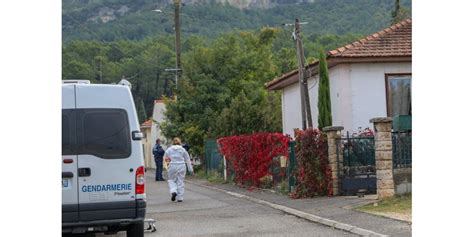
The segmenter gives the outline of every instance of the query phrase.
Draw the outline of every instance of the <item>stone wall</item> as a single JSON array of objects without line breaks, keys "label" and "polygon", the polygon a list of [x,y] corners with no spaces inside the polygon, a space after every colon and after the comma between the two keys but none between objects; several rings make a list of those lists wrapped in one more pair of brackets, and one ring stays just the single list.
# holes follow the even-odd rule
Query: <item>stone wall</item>
[{"label": "stone wall", "polygon": [[342,168],[342,164],[337,164],[338,160],[337,159],[337,143],[336,139],[340,138],[341,136],[340,131],[344,129],[343,127],[339,126],[335,126],[333,127],[327,127],[323,128],[323,133],[324,131],[327,135],[328,141],[328,153],[329,165],[331,169],[332,173],[333,191],[333,195],[337,195],[339,194],[339,190],[340,184],[338,174],[338,169]]},{"label": "stone wall", "polygon": [[392,136],[391,132],[392,124],[392,119],[388,117],[384,117],[380,118],[374,118],[369,121],[374,124],[375,132],[375,157],[376,163],[377,185],[377,194],[378,198],[383,198],[390,197],[394,196],[395,192],[394,183],[393,169],[392,152]]},{"label": "stone wall", "polygon": [[393,170],[393,176],[395,189],[395,193],[398,195],[403,195],[409,193],[411,193],[412,175],[412,169],[410,168],[397,168]]}]

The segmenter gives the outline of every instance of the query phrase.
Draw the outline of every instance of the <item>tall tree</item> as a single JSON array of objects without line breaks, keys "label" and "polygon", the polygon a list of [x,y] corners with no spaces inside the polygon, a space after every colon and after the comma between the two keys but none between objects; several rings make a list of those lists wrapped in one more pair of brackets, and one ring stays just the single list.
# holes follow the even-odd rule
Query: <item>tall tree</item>
[{"label": "tall tree", "polygon": [[254,131],[281,131],[281,121],[274,118],[281,117],[281,108],[279,98],[265,91],[263,84],[278,75],[277,69],[272,58],[272,43],[277,29],[265,28],[256,32],[239,32],[227,34],[220,37],[207,46],[193,47],[190,51],[183,55],[183,63],[184,73],[176,92],[177,100],[168,100],[165,115],[165,120],[161,125],[163,133],[166,137],[180,136],[192,143],[195,154],[202,155],[204,150],[204,140],[209,137],[217,137],[232,134],[250,133]]},{"label": "tall tree", "polygon": [[218,118],[214,124],[213,129],[214,135],[218,137],[223,136],[246,134],[265,131],[272,132],[281,132],[281,114],[273,111],[281,111],[281,105],[280,101],[274,101],[279,98],[273,93],[269,93],[262,88],[253,91],[248,95],[242,91],[242,92],[232,99],[231,103],[227,108],[223,109]]},{"label": "tall tree", "polygon": [[331,104],[330,95],[329,76],[327,63],[326,59],[326,55],[323,50],[320,50],[319,57],[319,62],[320,70],[319,74],[320,80],[319,79],[318,98],[318,128],[323,128],[327,126],[332,126]]},{"label": "tall tree", "polygon": [[400,0],[395,0],[395,8],[392,12],[392,24],[395,24],[409,17],[409,13],[407,9],[404,7],[400,5]]}]

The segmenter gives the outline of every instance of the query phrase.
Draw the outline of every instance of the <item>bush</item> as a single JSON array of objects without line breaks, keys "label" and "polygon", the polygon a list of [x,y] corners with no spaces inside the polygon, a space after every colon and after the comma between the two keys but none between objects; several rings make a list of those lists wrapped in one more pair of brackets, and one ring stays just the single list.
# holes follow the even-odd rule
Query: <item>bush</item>
[{"label": "bush", "polygon": [[296,156],[298,167],[296,171],[297,184],[294,192],[289,195],[293,198],[298,198],[313,197],[319,195],[325,195],[332,196],[332,187],[331,170],[328,164],[328,147],[326,135],[317,129],[310,128],[304,131],[300,130],[296,130]]},{"label": "bush", "polygon": [[267,133],[263,132],[250,135],[231,136],[218,139],[218,143],[220,146],[220,152],[224,155],[227,162],[227,167],[232,170],[227,173],[232,173],[234,177],[234,181],[238,184],[259,187],[263,177],[271,175],[270,166],[273,161],[273,157],[280,156],[288,156],[288,146],[289,138],[281,133]]}]

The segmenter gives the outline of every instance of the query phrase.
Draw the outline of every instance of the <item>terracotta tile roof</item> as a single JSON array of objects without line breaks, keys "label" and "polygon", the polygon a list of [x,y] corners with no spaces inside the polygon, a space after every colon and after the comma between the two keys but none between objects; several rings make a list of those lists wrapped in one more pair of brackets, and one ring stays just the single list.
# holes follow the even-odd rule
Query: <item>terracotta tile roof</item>
[{"label": "terracotta tile roof", "polygon": [[[331,59],[339,59],[346,58],[345,62],[350,63],[351,58],[355,60],[358,58],[372,58],[376,59],[385,58],[389,60],[394,57],[412,57],[412,20],[409,18],[387,28],[354,42],[334,50],[332,50],[327,53],[328,64],[330,68],[332,66]],[[269,82],[265,83],[265,87],[269,89],[271,88],[284,86],[294,82],[286,82],[288,79],[293,77],[298,74],[298,69],[295,69],[276,78]],[[308,66],[314,70],[319,64],[318,60],[308,65]]]},{"label": "terracotta tile roof", "polygon": [[142,123],[140,127],[143,128],[151,128],[152,122],[152,120],[150,119],[146,121],[143,123]]},{"label": "terracotta tile roof", "polygon": [[412,55],[412,19],[407,19],[357,41],[334,50],[328,51],[328,56],[333,58],[340,57],[387,57],[408,56]]}]

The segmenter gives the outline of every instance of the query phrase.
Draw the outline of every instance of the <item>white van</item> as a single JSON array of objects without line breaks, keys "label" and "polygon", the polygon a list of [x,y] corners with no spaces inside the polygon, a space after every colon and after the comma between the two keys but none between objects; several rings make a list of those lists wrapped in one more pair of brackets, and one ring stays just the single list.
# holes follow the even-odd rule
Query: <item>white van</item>
[{"label": "white van", "polygon": [[107,85],[91,84],[87,81],[63,81],[62,90],[62,233],[71,233],[100,232],[111,233],[127,230],[127,236],[144,236],[144,220],[146,209],[146,202],[143,152],[141,142],[142,135],[140,130],[135,107],[129,87],[122,85]]}]

